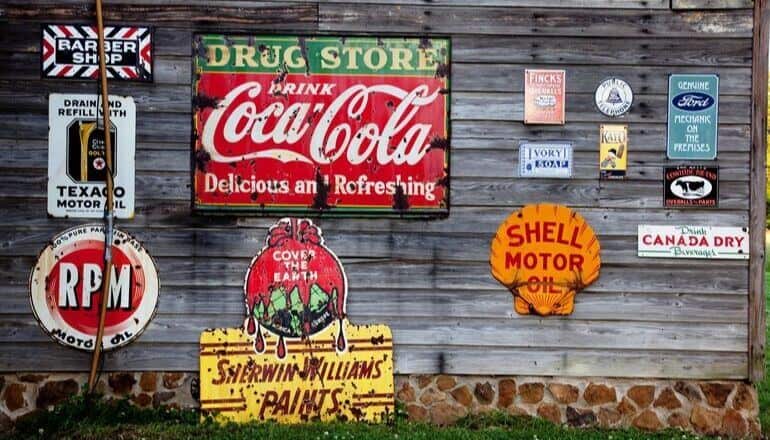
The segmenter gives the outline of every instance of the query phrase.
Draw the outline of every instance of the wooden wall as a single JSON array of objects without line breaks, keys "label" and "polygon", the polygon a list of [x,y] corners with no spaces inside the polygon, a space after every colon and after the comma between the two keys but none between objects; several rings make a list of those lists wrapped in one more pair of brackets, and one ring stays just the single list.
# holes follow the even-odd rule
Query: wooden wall
[{"label": "wooden wall", "polygon": [[[429,373],[724,378],[748,378],[749,263],[742,261],[700,261],[641,259],[636,256],[636,228],[639,223],[666,224],[749,225],[752,4],[743,0],[714,1],[684,0],[664,0],[561,0],[545,3],[532,0],[389,0],[374,0],[369,4],[338,1],[293,2],[107,0],[106,22],[148,24],[155,27],[155,83],[112,83],[110,93],[132,95],[137,103],[137,216],[118,225],[141,239],[159,264],[162,288],[158,314],[139,341],[106,357],[108,370],[198,370],[198,337],[203,328],[238,325],[243,315],[241,285],[249,260],[262,245],[270,218],[192,216],[190,211],[191,33],[198,31],[450,36],[452,41],[451,108],[451,211],[448,219],[435,221],[320,219],[329,247],[343,259],[350,283],[349,313],[354,323],[385,322],[393,328],[397,373]],[[37,325],[30,310],[26,283],[37,253],[55,233],[80,222],[46,217],[47,99],[49,92],[96,92],[96,83],[39,79],[40,22],[87,22],[92,13],[91,2],[68,0],[56,2],[5,0],[0,1],[0,224],[0,371],[87,370],[87,355],[53,344]],[[564,203],[582,213],[601,237],[603,266],[600,279],[577,297],[574,315],[541,319],[513,313],[511,295],[488,274],[488,244],[499,223],[517,206],[538,202]],[[719,144],[720,206],[715,210],[662,209],[662,166],[672,164],[665,155],[667,78],[669,73],[718,73],[721,79]],[[622,182],[598,181],[598,124],[607,120],[594,109],[593,93],[599,81],[610,74],[625,78],[636,92],[634,107],[625,119],[630,125],[629,180]],[[523,70],[534,66],[567,69],[567,125],[553,127],[523,125]],[[575,177],[570,180],[516,179],[518,140],[558,139],[575,140]]]}]

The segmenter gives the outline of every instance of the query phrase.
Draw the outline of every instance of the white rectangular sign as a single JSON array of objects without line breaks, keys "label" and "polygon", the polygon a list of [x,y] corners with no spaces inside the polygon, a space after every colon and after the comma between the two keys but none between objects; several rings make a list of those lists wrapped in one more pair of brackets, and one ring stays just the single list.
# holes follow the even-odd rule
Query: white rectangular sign
[{"label": "white rectangular sign", "polygon": [[[106,200],[106,152],[102,119],[101,99],[96,94],[50,94],[49,99],[48,201],[48,213],[55,217],[86,218],[99,218],[103,216]],[[132,218],[134,214],[135,157],[135,137],[136,115],[135,104],[131,97],[109,95],[114,183],[114,215],[119,218]]]},{"label": "white rectangular sign", "polygon": [[749,238],[748,229],[744,227],[722,227],[681,225],[673,226],[651,225],[638,225],[638,257],[717,259],[749,259]]},{"label": "white rectangular sign", "polygon": [[520,177],[549,178],[570,178],[572,175],[573,151],[572,144],[568,142],[522,142],[519,147],[519,153]]}]

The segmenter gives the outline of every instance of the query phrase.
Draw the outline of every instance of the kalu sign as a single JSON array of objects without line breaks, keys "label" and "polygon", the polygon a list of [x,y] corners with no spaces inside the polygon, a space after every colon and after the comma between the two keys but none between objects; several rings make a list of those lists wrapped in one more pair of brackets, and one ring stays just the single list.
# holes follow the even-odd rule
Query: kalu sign
[{"label": "kalu sign", "polygon": [[[70,347],[90,351],[94,349],[102,298],[102,279],[104,268],[104,227],[99,224],[87,224],[66,230],[53,238],[40,254],[30,276],[31,304],[35,317],[45,332],[57,342]],[[158,273],[155,263],[139,241],[123,231],[115,229],[112,250],[112,265],[104,333],[102,341],[104,350],[117,348],[132,342],[142,333],[154,315],[158,301],[159,286]]]},{"label": "kalu sign", "polygon": [[[100,122],[102,118],[101,98],[94,94],[50,94],[49,99],[48,181],[48,213],[55,217],[80,218],[100,218],[104,216],[107,192],[106,186],[107,166],[104,128]],[[132,97],[110,95],[109,104],[114,186],[114,215],[119,218],[130,218],[134,217],[136,108]]]},{"label": "kalu sign", "polygon": [[599,242],[592,229],[582,217],[565,206],[549,204],[526,205],[508,217],[499,227],[490,247],[490,263],[492,275],[512,293],[516,312],[521,314],[552,315],[566,315],[572,313],[575,294],[591,284],[599,277],[601,263]]},{"label": "kalu sign", "polygon": [[351,420],[384,421],[394,410],[393,354],[391,330],[385,325],[351,325],[346,316],[347,279],[340,261],[324,244],[320,229],[309,220],[284,218],[269,229],[266,245],[252,261],[244,283],[246,315],[242,328],[216,329],[202,333],[200,351],[201,407],[221,421],[276,420],[289,423],[314,420],[336,420],[340,418]]},{"label": "kalu sign", "polygon": [[600,141],[599,145],[600,155],[599,159],[600,177],[601,180],[620,180],[625,179],[627,170],[628,156],[628,126],[624,124],[602,124],[600,127]]},{"label": "kalu sign", "polygon": [[749,238],[748,229],[744,227],[722,227],[687,225],[666,226],[652,225],[638,225],[638,257],[674,258],[721,259],[749,259]]},{"label": "kalu sign", "polygon": [[437,216],[448,215],[448,177],[449,39],[373,38],[197,35],[195,39],[194,122],[194,207],[201,211],[232,210],[255,213],[286,212],[370,215]]}]

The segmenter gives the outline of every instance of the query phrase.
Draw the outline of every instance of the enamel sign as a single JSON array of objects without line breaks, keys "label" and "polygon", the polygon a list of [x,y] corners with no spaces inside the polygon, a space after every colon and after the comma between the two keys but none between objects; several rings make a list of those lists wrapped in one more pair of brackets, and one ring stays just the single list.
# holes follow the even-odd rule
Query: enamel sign
[{"label": "enamel sign", "polygon": [[324,245],[321,230],[308,219],[284,218],[269,230],[266,245],[252,261],[244,283],[246,314],[242,328],[208,330],[201,335],[200,364],[202,410],[213,413],[219,421],[275,420],[288,423],[316,420],[352,420],[383,421],[394,411],[393,344],[390,329],[384,325],[352,325],[346,316],[347,279],[339,259]]},{"label": "enamel sign", "polygon": [[[59,344],[90,352],[94,349],[102,297],[102,281],[104,266],[104,227],[100,224],[87,224],[69,229],[55,236],[39,255],[36,265],[30,274],[30,295],[33,312],[42,329]],[[153,260],[138,240],[123,231],[115,229],[112,250],[112,267],[105,325],[102,342],[104,350],[110,350],[126,345],[139,337],[154,316],[158,302],[159,284],[157,268]]]},{"label": "enamel sign", "polygon": [[554,70],[526,69],[524,85],[524,124],[552,124],[563,125],[565,121],[565,106],[566,70]]},{"label": "enamel sign", "polygon": [[555,315],[567,315],[572,313],[575,295],[598,279],[601,264],[600,244],[591,227],[579,214],[562,205],[540,204],[525,206],[512,214],[500,225],[490,247],[490,264],[492,275],[511,292],[514,298],[514,308],[518,314]]},{"label": "enamel sign", "polygon": [[199,211],[235,211],[259,214],[279,212],[373,216],[390,215],[424,217],[448,215],[449,150],[449,39],[256,36],[197,35],[194,40],[194,174],[193,178],[194,206]]},{"label": "enamel sign", "polygon": [[[60,78],[95,79],[99,77],[98,42],[97,30],[95,26],[81,25],[49,24],[42,27],[41,54],[42,75],[46,78]],[[106,26],[104,30],[105,36],[105,56],[107,75],[108,79],[151,82],[153,78],[153,49],[152,30],[147,27],[125,26]]]},{"label": "enamel sign", "polygon": [[605,180],[616,180],[625,179],[627,170],[628,146],[628,126],[624,124],[604,124],[600,126],[600,179]]},{"label": "enamel sign", "polygon": [[677,167],[664,167],[664,206],[674,208],[689,207],[712,208],[718,206],[719,172],[718,167],[685,166]]},{"label": "enamel sign", "polygon": [[744,227],[722,227],[682,225],[676,226],[638,225],[638,256],[643,257],[670,258],[721,259],[737,259],[744,260],[749,259],[749,238],[748,229]]},{"label": "enamel sign", "polygon": [[599,111],[603,114],[610,117],[618,117],[623,115],[629,111],[633,102],[633,93],[631,88],[627,82],[619,78],[611,77],[601,82],[595,92],[595,103]]},{"label": "enamel sign", "polygon": [[[48,180],[48,213],[55,217],[80,218],[103,218],[106,200],[106,175],[107,171],[106,152],[102,117],[101,98],[94,94],[50,94],[49,99]],[[136,112],[133,98],[109,95],[114,185],[114,215],[118,218],[132,218],[134,214],[135,156],[135,138]]]},{"label": "enamel sign", "polygon": [[572,175],[573,159],[573,150],[571,142],[522,142],[519,147],[519,177],[549,178],[570,178]]},{"label": "enamel sign", "polygon": [[693,75],[672,74],[669,78],[667,155],[669,159],[696,160],[715,160],[717,156],[719,93],[719,77],[713,74]]}]

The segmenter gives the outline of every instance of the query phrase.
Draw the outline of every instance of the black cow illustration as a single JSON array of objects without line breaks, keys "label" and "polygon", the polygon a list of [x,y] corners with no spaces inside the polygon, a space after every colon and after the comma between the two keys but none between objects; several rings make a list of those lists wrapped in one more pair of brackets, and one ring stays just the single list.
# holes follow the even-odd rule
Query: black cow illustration
[{"label": "black cow illustration", "polygon": [[700,180],[679,180],[674,183],[682,189],[683,195],[692,195],[690,194],[699,195],[703,195],[704,189],[704,181]]}]

